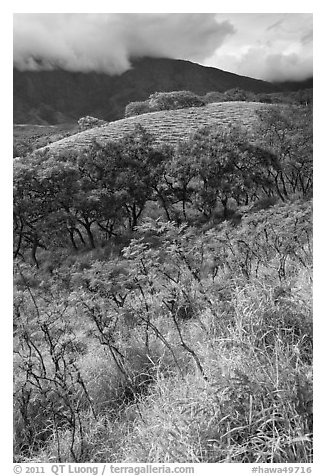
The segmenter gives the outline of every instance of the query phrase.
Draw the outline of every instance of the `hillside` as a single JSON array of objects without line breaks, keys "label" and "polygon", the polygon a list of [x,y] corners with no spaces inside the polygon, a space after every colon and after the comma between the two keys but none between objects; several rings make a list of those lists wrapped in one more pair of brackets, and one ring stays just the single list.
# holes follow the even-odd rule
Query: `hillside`
[{"label": "hillside", "polygon": [[23,124],[15,124],[13,127],[13,157],[19,157],[49,144],[49,143],[57,141],[69,135],[76,133],[78,130],[78,126],[74,124],[43,125]]},{"label": "hillside", "polygon": [[[114,122],[70,136],[49,145],[50,154],[28,154],[14,160],[14,316],[14,462],[111,463],[313,463],[312,349],[313,335],[312,281],[313,275],[312,234],[312,107],[305,106],[270,107],[264,103],[213,103],[201,108],[156,112]],[[197,131],[190,141],[175,149],[164,146],[185,138],[202,125],[237,123],[247,126],[243,130],[215,128]],[[132,130],[139,123],[155,136],[155,140],[142,129],[114,144],[106,143]],[[59,129],[39,126],[30,129],[37,143],[42,128],[47,138]],[[85,148],[94,138],[100,142],[84,153],[59,154]],[[255,129],[256,108],[265,108]]]},{"label": "hillside", "polygon": [[[141,125],[150,133],[155,137],[157,143],[168,143],[174,145],[180,140],[187,138],[199,128],[216,124],[222,125],[233,124],[238,122],[244,126],[250,127],[256,117],[256,110],[270,106],[261,103],[239,102],[226,102],[224,103],[214,103],[198,108],[191,108],[169,111],[162,111],[145,114],[112,122],[106,125],[87,130],[67,137],[48,145],[47,148],[54,154],[74,150],[81,150],[85,148],[95,140],[100,143],[117,140],[126,134],[132,132],[137,124]],[[44,150],[44,147],[39,150]]]},{"label": "hillside", "polygon": [[118,76],[110,76],[106,74],[69,72],[64,70],[40,71],[20,71],[14,68],[13,75],[14,115],[14,123],[47,124],[53,124],[65,122],[73,122],[86,114],[110,121],[123,117],[125,107],[130,101],[145,100],[151,94],[157,91],[189,90],[197,94],[203,95],[211,91],[224,91],[234,88],[239,88],[257,93],[279,91],[280,87],[267,82],[234,74],[214,68],[202,66],[188,61],[159,58],[145,58],[133,62],[133,68]]},{"label": "hillside", "polygon": [[307,89],[312,89],[313,87],[313,78],[311,77],[301,81],[292,81],[274,82],[275,85],[284,91],[297,91]]}]

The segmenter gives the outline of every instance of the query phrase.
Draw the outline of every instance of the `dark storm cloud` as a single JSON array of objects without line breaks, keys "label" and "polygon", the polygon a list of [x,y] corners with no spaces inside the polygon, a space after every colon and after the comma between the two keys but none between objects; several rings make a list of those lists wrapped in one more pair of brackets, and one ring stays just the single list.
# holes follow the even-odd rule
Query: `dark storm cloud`
[{"label": "dark storm cloud", "polygon": [[57,67],[75,71],[100,71],[113,74],[122,72],[130,68],[130,58],[147,56],[177,58],[201,61],[210,56],[221,46],[227,37],[235,33],[235,29],[228,20],[216,21],[214,14],[199,13],[165,14],[78,14],[14,14],[14,65],[20,69],[51,69]]}]

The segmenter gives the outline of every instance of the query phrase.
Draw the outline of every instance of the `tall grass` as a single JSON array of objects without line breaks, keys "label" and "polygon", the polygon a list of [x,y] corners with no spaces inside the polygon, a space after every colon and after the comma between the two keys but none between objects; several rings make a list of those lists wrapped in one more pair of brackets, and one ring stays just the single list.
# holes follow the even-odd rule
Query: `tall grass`
[{"label": "tall grass", "polygon": [[[284,237],[283,243],[288,253],[283,275],[279,274],[278,263],[284,249],[263,244],[259,226],[252,228],[256,234],[250,238],[248,228],[241,235],[241,240],[247,237],[255,246],[265,250],[257,264],[254,252],[251,265],[244,274],[233,255],[225,253],[221,262],[213,261],[219,250],[213,243],[223,242],[224,225],[201,236],[183,228],[176,231],[172,225],[160,224],[151,248],[143,238],[134,240],[115,269],[113,261],[96,261],[87,266],[87,256],[82,255],[83,267],[75,259],[68,283],[64,264],[61,270],[64,285],[60,288],[55,273],[45,287],[32,275],[26,282],[30,293],[22,292],[24,283],[19,281],[20,312],[28,317],[24,329],[30,330],[40,353],[48,357],[43,361],[49,376],[54,354],[38,336],[38,325],[51,317],[56,347],[65,363],[69,379],[60,395],[64,403],[66,398],[80,419],[79,431],[73,434],[73,425],[52,425],[44,397],[50,394],[52,380],[47,380],[48,388],[31,386],[25,379],[24,354],[20,347],[16,357],[18,397],[26,396],[22,389],[31,391],[33,405],[24,407],[34,427],[27,426],[16,402],[16,457],[18,461],[166,462],[273,463],[311,463],[313,458],[312,383],[312,343],[311,248],[298,236],[295,250]],[[231,225],[227,231],[233,245],[240,235]],[[283,212],[299,226],[291,206]],[[267,212],[268,222],[282,229],[284,220],[272,220]],[[38,356],[30,351],[27,362],[34,366]],[[80,392],[80,400],[68,392],[72,387]],[[50,373],[54,383],[59,384],[58,376]],[[38,299],[38,313],[31,296]],[[71,335],[70,347],[65,344]],[[306,214],[301,221],[306,224]]]},{"label": "tall grass", "polygon": [[[217,321],[223,317],[215,314],[214,310],[206,310],[200,321],[210,330],[210,339],[196,321],[187,323],[187,337],[203,363],[208,380],[204,380],[194,369],[186,374],[185,379],[166,377],[160,372],[151,393],[141,400],[141,418],[137,417],[133,424],[133,430],[125,440],[121,461],[180,462],[262,462],[269,463],[312,462],[312,374],[309,360],[310,350],[306,340],[310,338],[304,331],[311,318],[308,312],[304,315],[300,312],[302,335],[298,336],[290,325],[284,327],[282,312],[274,300],[272,289],[264,288],[257,282],[236,290],[232,298],[234,322],[227,325]],[[271,311],[275,321],[270,319]]]}]

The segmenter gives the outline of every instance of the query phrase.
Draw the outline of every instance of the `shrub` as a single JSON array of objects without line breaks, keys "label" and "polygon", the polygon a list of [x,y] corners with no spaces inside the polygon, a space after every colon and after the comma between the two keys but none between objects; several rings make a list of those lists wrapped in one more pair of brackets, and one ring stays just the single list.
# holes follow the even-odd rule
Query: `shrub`
[{"label": "shrub", "polygon": [[125,118],[129,117],[141,115],[146,113],[151,112],[151,110],[149,106],[148,101],[135,101],[137,102],[132,102],[127,105],[125,109]]},{"label": "shrub", "polygon": [[202,98],[193,93],[189,91],[174,91],[172,92],[157,92],[153,94],[149,98],[149,106],[151,110],[170,110],[186,108],[193,107],[200,107],[206,105]]},{"label": "shrub", "polygon": [[229,90],[228,90],[224,93],[225,101],[254,101],[256,100],[256,96],[254,93],[243,90],[239,88],[233,88]]},{"label": "shrub", "polygon": [[214,91],[212,92],[208,92],[204,97],[203,95],[203,100],[204,100],[206,104],[219,102],[223,102],[226,100],[225,97],[224,93],[218,91]]},{"label": "shrub", "polygon": [[86,116],[84,117],[83,117],[78,120],[79,130],[79,131],[83,131],[89,129],[107,124],[107,122],[103,120],[90,116]]},{"label": "shrub", "polygon": [[20,140],[14,139],[13,144],[13,158],[24,156],[32,152],[33,148],[31,144],[26,140]]}]

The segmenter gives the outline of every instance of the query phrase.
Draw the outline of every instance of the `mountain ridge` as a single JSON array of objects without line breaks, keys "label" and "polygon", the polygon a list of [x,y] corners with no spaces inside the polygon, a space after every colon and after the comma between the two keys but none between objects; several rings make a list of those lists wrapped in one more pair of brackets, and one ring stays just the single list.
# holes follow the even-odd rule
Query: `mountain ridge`
[{"label": "mountain ridge", "polygon": [[146,100],[150,94],[160,91],[189,90],[200,95],[213,91],[223,92],[229,89],[238,88],[258,93],[280,91],[281,87],[275,84],[228,72],[215,68],[203,66],[189,61],[163,58],[144,58],[133,61],[132,68],[120,75],[112,76],[102,73],[88,73],[70,72],[60,69],[49,71],[20,71],[14,68],[13,75],[14,109],[13,109],[14,123],[23,123],[56,124],[66,122],[75,122],[82,116],[91,115],[107,121],[117,120],[123,117],[125,107],[129,102]]}]

